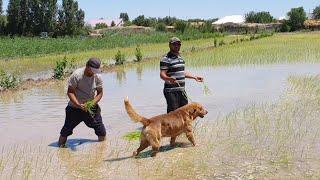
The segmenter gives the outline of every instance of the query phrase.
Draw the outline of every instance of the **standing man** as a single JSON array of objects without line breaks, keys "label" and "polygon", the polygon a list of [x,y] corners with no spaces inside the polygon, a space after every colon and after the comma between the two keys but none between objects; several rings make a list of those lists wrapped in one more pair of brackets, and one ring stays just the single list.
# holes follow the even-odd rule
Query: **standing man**
[{"label": "standing man", "polygon": [[[58,143],[59,147],[64,147],[67,140],[67,137],[73,133],[73,129],[80,123],[83,121],[87,126],[94,129],[99,141],[105,141],[106,132],[105,127],[102,120],[101,114],[101,110],[98,103],[101,99],[103,95],[103,84],[101,76],[99,73],[101,72],[100,68],[101,64],[100,60],[96,58],[90,58],[87,62],[85,67],[77,69],[73,73],[70,77],[68,83],[68,87],[67,94],[70,100],[65,110],[66,112],[66,116],[64,125],[61,130],[59,139]],[[94,114],[90,114],[86,108],[84,104],[89,100],[93,100],[94,110]]]},{"label": "standing man", "polygon": [[185,90],[185,78],[195,79],[198,82],[203,82],[203,78],[199,76],[195,76],[190,73],[185,71],[185,63],[180,55],[179,50],[180,52],[181,43],[180,39],[176,37],[172,37],[169,41],[170,52],[168,52],[166,56],[164,56],[160,62],[160,77],[165,81],[164,88],[163,92],[166,99],[167,105],[167,113],[168,113],[189,103],[187,97]]}]

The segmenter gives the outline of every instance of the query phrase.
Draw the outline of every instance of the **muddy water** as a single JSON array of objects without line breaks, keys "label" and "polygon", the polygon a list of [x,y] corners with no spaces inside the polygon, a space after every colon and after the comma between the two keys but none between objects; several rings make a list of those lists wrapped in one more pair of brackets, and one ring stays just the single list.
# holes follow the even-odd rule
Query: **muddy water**
[{"label": "muddy water", "polygon": [[[202,121],[214,121],[217,117],[222,116],[231,111],[253,103],[271,103],[278,99],[285,90],[288,77],[292,75],[312,75],[317,74],[320,70],[320,64],[296,64],[294,65],[277,65],[234,67],[215,67],[193,68],[187,69],[192,73],[204,76],[207,85],[212,92],[212,95],[204,95],[202,85],[192,80],[187,80],[187,92],[191,99],[201,103],[208,109],[209,113]],[[0,105],[0,136],[1,146],[6,146],[16,144],[43,144],[47,145],[56,142],[61,128],[63,124],[65,114],[64,109],[67,103],[68,99],[65,94],[65,82],[53,85],[49,85],[43,88],[14,93],[9,95],[1,96]],[[108,138],[119,138],[128,131],[132,131],[141,126],[140,124],[135,124],[131,122],[124,110],[123,100],[127,95],[137,112],[147,117],[166,112],[166,104],[162,92],[163,82],[160,80],[158,68],[155,65],[147,67],[134,68],[114,73],[109,73],[103,74],[104,86],[104,96],[100,104],[102,108],[102,116],[107,129]],[[69,138],[79,138],[96,139],[93,130],[88,128],[82,123],[74,130],[74,134]]]}]

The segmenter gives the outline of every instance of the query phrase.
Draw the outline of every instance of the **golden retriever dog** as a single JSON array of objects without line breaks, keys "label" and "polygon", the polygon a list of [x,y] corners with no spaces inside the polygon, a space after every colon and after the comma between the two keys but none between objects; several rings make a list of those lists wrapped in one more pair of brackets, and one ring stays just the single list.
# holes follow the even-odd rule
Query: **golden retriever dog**
[{"label": "golden retriever dog", "polygon": [[140,146],[133,154],[133,156],[137,156],[138,154],[146,148],[151,145],[152,147],[152,157],[156,156],[159,150],[161,137],[171,137],[170,144],[172,146],[176,145],[175,144],[176,137],[183,133],[185,133],[188,139],[194,147],[196,144],[193,136],[192,127],[192,122],[198,117],[202,118],[209,112],[198,103],[193,102],[166,114],[159,115],[151,118],[146,118],[136,113],[129,102],[128,97],[124,101],[126,111],[131,119],[135,122],[139,122],[143,124],[143,127],[140,138]]}]

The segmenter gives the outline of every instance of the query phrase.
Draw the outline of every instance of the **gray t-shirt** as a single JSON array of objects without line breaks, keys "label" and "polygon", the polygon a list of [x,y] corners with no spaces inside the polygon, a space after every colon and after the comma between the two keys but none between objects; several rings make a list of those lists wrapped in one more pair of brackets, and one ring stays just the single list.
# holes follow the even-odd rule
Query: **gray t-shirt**
[{"label": "gray t-shirt", "polygon": [[[103,85],[102,79],[100,74],[95,74],[91,77],[86,76],[84,73],[85,67],[77,69],[73,72],[68,81],[68,86],[73,87],[75,90],[75,95],[79,102],[80,103],[82,104],[94,98],[96,93],[96,89],[102,87]],[[70,100],[68,104],[70,106],[76,107],[75,106]]]}]

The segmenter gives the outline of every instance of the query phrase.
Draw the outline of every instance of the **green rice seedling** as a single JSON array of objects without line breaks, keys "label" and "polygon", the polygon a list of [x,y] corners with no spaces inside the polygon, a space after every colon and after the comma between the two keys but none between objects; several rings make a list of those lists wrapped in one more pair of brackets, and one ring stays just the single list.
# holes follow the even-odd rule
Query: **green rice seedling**
[{"label": "green rice seedling", "polygon": [[206,95],[212,95],[212,91],[209,89],[208,85],[204,82],[202,82],[203,89],[203,93]]},{"label": "green rice seedling", "polygon": [[130,132],[124,135],[123,138],[127,140],[128,141],[135,141],[140,139],[141,133],[140,131],[132,131],[134,132]]},{"label": "green rice seedling", "polygon": [[124,64],[125,60],[125,55],[122,53],[121,52],[119,49],[118,51],[114,58],[115,59],[115,63],[116,65],[120,65]]},{"label": "green rice seedling", "polygon": [[135,62],[140,62],[142,60],[143,56],[141,51],[140,46],[138,46],[136,47],[135,58],[136,56]]},{"label": "green rice seedling", "polygon": [[85,109],[88,111],[91,116],[94,116],[95,112],[94,111],[96,110],[95,107],[93,100],[91,100],[87,101],[84,105]]}]

